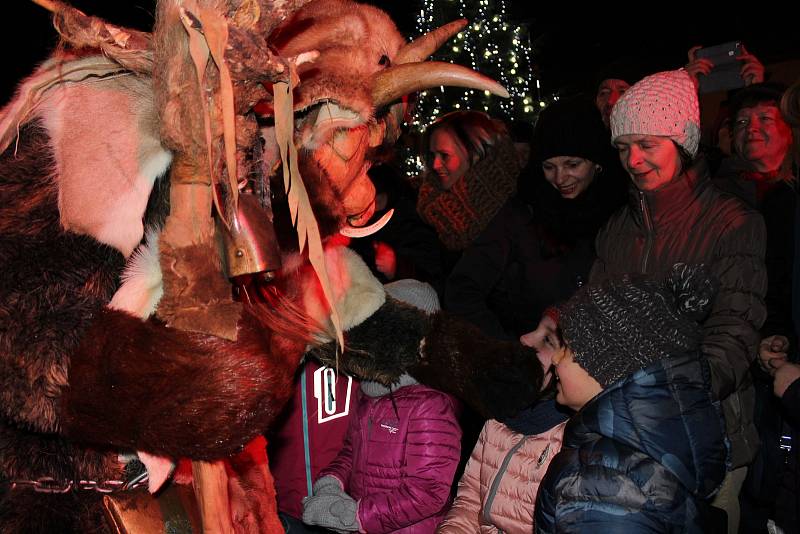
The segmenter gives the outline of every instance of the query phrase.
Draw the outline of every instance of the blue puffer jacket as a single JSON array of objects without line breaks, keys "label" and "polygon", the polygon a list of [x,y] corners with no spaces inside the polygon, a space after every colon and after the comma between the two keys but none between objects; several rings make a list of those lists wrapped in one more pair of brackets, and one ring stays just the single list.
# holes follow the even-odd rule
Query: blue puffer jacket
[{"label": "blue puffer jacket", "polygon": [[604,390],[573,417],[566,427],[562,451],[554,458],[540,488],[535,511],[536,533],[702,533],[703,511],[725,476],[727,449],[722,417],[710,394],[710,370],[705,359],[697,355],[684,355],[659,362],[626,378]]}]

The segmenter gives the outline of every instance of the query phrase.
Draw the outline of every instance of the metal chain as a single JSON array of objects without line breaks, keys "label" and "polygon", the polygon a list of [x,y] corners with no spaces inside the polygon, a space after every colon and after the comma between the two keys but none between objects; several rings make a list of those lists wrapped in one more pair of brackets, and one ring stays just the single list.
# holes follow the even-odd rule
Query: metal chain
[{"label": "metal chain", "polygon": [[63,494],[72,491],[96,491],[100,493],[110,493],[135,489],[148,484],[148,476],[146,471],[128,481],[114,480],[97,481],[89,480],[64,480],[60,481],[50,477],[41,477],[35,480],[15,480],[9,481],[11,490],[29,488],[38,493],[59,494]]}]

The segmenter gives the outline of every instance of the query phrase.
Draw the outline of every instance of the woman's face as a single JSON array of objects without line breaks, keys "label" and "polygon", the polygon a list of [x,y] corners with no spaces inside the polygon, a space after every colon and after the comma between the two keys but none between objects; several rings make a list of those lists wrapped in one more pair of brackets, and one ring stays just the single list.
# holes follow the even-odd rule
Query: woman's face
[{"label": "woman's face", "polygon": [[470,159],[466,149],[447,128],[438,128],[430,136],[429,147],[431,166],[433,170],[439,178],[441,189],[448,190],[464,176],[470,167]]},{"label": "woman's face", "polygon": [[584,405],[602,391],[602,386],[593,378],[574,360],[572,351],[568,347],[554,346],[554,353],[552,361],[557,379],[557,392],[556,401],[560,404],[576,411],[581,409]]},{"label": "woman's face", "polygon": [[680,155],[674,142],[668,137],[634,134],[629,134],[618,137],[615,143],[618,149],[622,164],[631,177],[637,188],[642,191],[654,191],[671,182],[681,171]]},{"label": "woman's face", "polygon": [[733,131],[734,135],[733,140],[737,153],[748,162],[752,163],[755,170],[764,171],[778,169],[792,146],[792,132],[790,127],[783,118],[779,109],[776,105],[767,103],[760,103],[754,106],[740,109],[735,118]]},{"label": "woman's face", "polygon": [[557,189],[563,198],[574,199],[586,190],[592,182],[598,169],[597,165],[588,159],[571,156],[556,156],[543,161],[542,166],[545,178],[553,187]]}]

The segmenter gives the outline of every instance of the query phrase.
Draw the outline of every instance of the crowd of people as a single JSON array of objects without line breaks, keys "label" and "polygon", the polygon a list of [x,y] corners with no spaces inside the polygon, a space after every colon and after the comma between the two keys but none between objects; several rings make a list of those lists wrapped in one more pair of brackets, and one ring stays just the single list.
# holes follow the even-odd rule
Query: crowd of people
[{"label": "crowd of people", "polygon": [[800,532],[798,456],[800,373],[797,348],[800,316],[798,152],[793,149],[800,125],[800,83],[789,89],[764,82],[764,67],[746,50],[741,57],[744,88],[732,93],[718,130],[726,129],[731,139],[730,153],[702,144],[698,81],[714,67],[691,52],[686,68],[652,74],[640,80],[603,79],[592,98],[560,98],[541,113],[526,142],[520,143],[518,128],[478,111],[453,111],[427,126],[422,144],[427,167],[414,188],[386,168],[377,171],[378,213],[394,207],[396,216],[378,234],[351,244],[385,284],[389,295],[433,314],[440,308],[472,323],[490,336],[535,347],[551,378],[540,400],[508,419],[483,421],[457,400],[405,377],[392,387],[344,376],[309,361],[298,376],[297,395],[270,442],[279,506],[287,532],[440,532],[444,533],[587,532]]}]

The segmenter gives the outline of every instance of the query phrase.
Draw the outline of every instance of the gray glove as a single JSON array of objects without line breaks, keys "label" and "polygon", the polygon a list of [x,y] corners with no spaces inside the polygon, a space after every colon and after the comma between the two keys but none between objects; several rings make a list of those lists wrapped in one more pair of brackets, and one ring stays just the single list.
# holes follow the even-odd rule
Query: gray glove
[{"label": "gray glove", "polygon": [[330,475],[326,475],[318,479],[312,486],[312,496],[325,495],[346,495],[338,479]]},{"label": "gray glove", "polygon": [[317,495],[304,499],[302,521],[309,525],[314,525],[329,529],[341,534],[360,531],[357,517],[358,503],[345,493],[338,495]]}]

